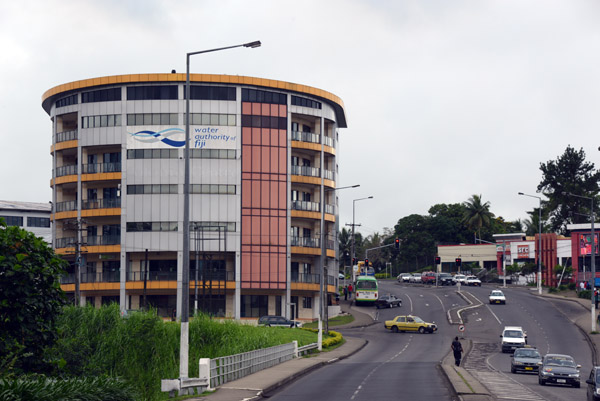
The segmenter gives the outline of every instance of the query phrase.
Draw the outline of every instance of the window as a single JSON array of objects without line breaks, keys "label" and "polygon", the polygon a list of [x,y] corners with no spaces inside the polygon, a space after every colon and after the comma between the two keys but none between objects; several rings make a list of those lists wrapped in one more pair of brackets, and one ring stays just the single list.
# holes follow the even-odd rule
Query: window
[{"label": "window", "polygon": [[63,98],[58,100],[56,103],[56,108],[68,106],[69,105],[73,105],[78,103],[77,93]]},{"label": "window", "polygon": [[190,158],[215,159],[232,159],[232,160],[236,159],[236,150],[228,149],[190,149]]},{"label": "window", "polygon": [[267,91],[244,88],[242,90],[242,101],[247,102],[267,103],[272,104],[287,104],[287,95],[275,92],[271,92]]},{"label": "window", "polygon": [[306,309],[312,309],[312,297],[304,297],[303,300],[303,308]]},{"label": "window", "polygon": [[223,194],[227,195],[236,193],[236,185],[214,184],[192,184],[190,192],[194,194]]},{"label": "window", "polygon": [[246,115],[242,115],[242,126],[245,127],[266,128],[281,129],[287,129],[287,118],[285,117],[264,116]]},{"label": "window", "polygon": [[190,99],[195,100],[215,100],[236,101],[236,88],[234,87],[205,86],[192,85],[190,88]]},{"label": "window", "polygon": [[178,99],[178,89],[176,85],[162,85],[158,86],[139,86],[127,87],[127,100],[174,100]]},{"label": "window", "polygon": [[218,231],[235,232],[236,228],[236,222],[190,222],[190,231],[198,230],[199,231]]},{"label": "window", "polygon": [[127,114],[127,126],[146,125],[178,125],[178,113],[157,113],[153,114],[148,113],[144,114]]},{"label": "window", "polygon": [[50,220],[49,218],[37,217],[27,217],[27,226],[30,227],[50,227]]},{"label": "window", "polygon": [[0,218],[4,218],[5,221],[8,226],[17,226],[22,227],[23,225],[23,217],[17,216],[4,216],[0,215]]},{"label": "window", "polygon": [[319,109],[323,108],[322,107],[322,103],[305,98],[291,95],[291,104],[293,105],[312,108]]},{"label": "window", "polygon": [[178,231],[177,222],[126,222],[126,232],[149,232],[172,231]]},{"label": "window", "polygon": [[207,125],[230,126],[236,126],[236,114],[220,114],[198,113],[191,113],[190,124],[193,125]]},{"label": "window", "polygon": [[178,194],[178,184],[146,184],[144,185],[127,185],[127,195],[146,194]]},{"label": "window", "polygon": [[121,126],[121,114],[113,115],[89,116],[82,116],[82,128],[108,127]]},{"label": "window", "polygon": [[268,295],[241,295],[241,317],[260,317],[268,314]]},{"label": "window", "polygon": [[82,92],[82,103],[102,102],[107,101],[121,101],[121,87],[117,88],[114,88],[98,90],[86,92]]},{"label": "window", "polygon": [[179,158],[177,149],[129,149],[127,152],[127,158],[130,159],[175,159]]}]

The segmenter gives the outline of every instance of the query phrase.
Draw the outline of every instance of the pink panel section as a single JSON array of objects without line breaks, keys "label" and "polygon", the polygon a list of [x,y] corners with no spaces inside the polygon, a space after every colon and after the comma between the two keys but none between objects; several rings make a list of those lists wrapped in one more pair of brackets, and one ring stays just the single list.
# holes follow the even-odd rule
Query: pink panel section
[{"label": "pink panel section", "polygon": [[282,147],[287,147],[287,140],[286,142],[287,135],[287,131],[285,130],[278,130],[279,132],[279,140]]},{"label": "pink panel section", "polygon": [[243,180],[242,183],[242,207],[247,208],[251,207],[251,181],[245,180]]},{"label": "pink panel section", "polygon": [[261,144],[264,146],[271,146],[270,130],[268,129],[261,129]]},{"label": "pink panel section", "polygon": [[261,220],[261,232],[262,236],[261,241],[261,245],[268,245],[270,241],[270,238],[271,234],[269,230],[269,218],[267,217],[261,217],[260,222]]},{"label": "pink panel section", "polygon": [[265,116],[269,116],[271,114],[270,111],[270,104],[261,104],[261,109],[262,107],[261,114]]},{"label": "pink panel section", "polygon": [[281,174],[286,174],[287,172],[287,153],[285,148],[279,148],[279,165],[280,167],[278,171]]},{"label": "pink panel section", "polygon": [[260,244],[261,238],[261,236],[260,217],[254,216],[252,216],[251,237],[251,244],[256,245]]},{"label": "pink panel section", "polygon": [[242,266],[241,273],[241,281],[249,281],[251,278],[250,270],[251,266],[251,258],[249,253],[243,253],[241,256],[241,262]]},{"label": "pink panel section", "polygon": [[286,231],[287,233],[286,226],[286,218],[284,217],[282,218],[278,218],[279,225],[280,241],[279,245],[286,246],[287,244],[287,238]]},{"label": "pink panel section", "polygon": [[252,172],[261,172],[261,147],[259,146],[253,146],[252,149],[252,157],[251,155],[252,161]]},{"label": "pink panel section", "polygon": [[242,114],[246,114],[247,115],[252,114],[252,104],[247,102],[243,102],[242,105]]},{"label": "pink panel section", "polygon": [[270,190],[269,181],[261,181],[261,207],[265,208],[267,209],[271,207],[270,202],[270,196],[269,192]]},{"label": "pink panel section", "polygon": [[273,245],[279,245],[279,238],[278,227],[279,229],[277,218],[271,217],[269,220],[269,231],[271,235],[271,239],[270,243]]},{"label": "pink panel section", "polygon": [[270,197],[271,207],[276,209],[281,207],[283,205],[280,202],[278,187],[278,182],[270,182],[270,193]]},{"label": "pink panel section", "polygon": [[286,117],[287,113],[287,109],[286,105],[279,105],[279,116],[282,117]]},{"label": "pink panel section", "polygon": [[280,164],[279,151],[281,148],[270,147],[270,158],[271,170],[269,170],[273,173],[281,173],[280,170]]},{"label": "pink panel section", "polygon": [[259,103],[252,103],[252,110],[251,114],[256,115],[260,115],[261,113],[261,104]]},{"label": "pink panel section", "polygon": [[260,281],[261,277],[261,259],[260,254],[256,253],[252,253],[252,259],[251,280],[254,281]]},{"label": "pink panel section", "polygon": [[251,163],[252,159],[251,154],[252,146],[248,145],[242,145],[242,171],[245,172],[250,172],[251,170]]},{"label": "pink panel section", "polygon": [[273,116],[279,116],[279,109],[278,105],[274,104],[271,104],[270,107],[270,115]]},{"label": "pink panel section", "polygon": [[269,281],[269,254],[263,253],[265,254],[261,254],[261,269],[260,280],[265,283]]},{"label": "pink panel section", "polygon": [[252,143],[255,145],[259,145],[261,144],[260,129],[261,128],[252,128]]},{"label": "pink panel section", "polygon": [[268,129],[269,133],[270,140],[271,146],[278,147],[276,146],[280,146],[279,143],[279,139],[278,135],[277,130],[272,129]]},{"label": "pink panel section", "polygon": [[250,127],[243,127],[242,130],[242,144],[250,144],[251,142],[251,132],[252,132]]},{"label": "pink panel section", "polygon": [[242,244],[251,244],[252,235],[251,230],[251,220],[250,216],[243,216],[241,217],[242,221]]}]

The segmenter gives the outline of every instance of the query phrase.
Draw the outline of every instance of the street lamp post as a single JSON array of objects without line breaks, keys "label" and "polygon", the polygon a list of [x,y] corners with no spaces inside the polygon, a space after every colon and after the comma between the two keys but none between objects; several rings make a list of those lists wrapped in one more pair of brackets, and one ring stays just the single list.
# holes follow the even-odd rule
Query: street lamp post
[{"label": "street lamp post", "polygon": [[328,291],[324,291],[327,287],[325,271],[326,250],[324,216],[325,218],[325,192],[337,191],[338,190],[350,188],[355,188],[360,186],[360,184],[354,184],[356,185],[325,189],[321,191],[321,216],[320,227],[321,231],[320,242],[321,247],[320,274],[319,320],[318,325],[318,344],[319,350],[322,350],[323,326],[323,319],[325,322],[325,331],[328,332],[328,320],[326,311],[327,305],[324,299]]},{"label": "street lamp post", "polygon": [[190,137],[190,57],[194,55],[241,47],[255,48],[261,46],[261,41],[255,41],[237,45],[186,53],[186,81],[185,88],[186,106],[185,117],[186,121],[185,136],[184,165],[183,229],[182,270],[181,308],[180,315],[181,322],[180,349],[180,378],[188,378],[189,334],[189,294],[190,228],[190,213],[189,209],[190,201],[190,149],[189,149]]},{"label": "street lamp post", "polygon": [[352,261],[354,261],[355,255],[355,203],[362,200],[373,199],[373,195],[368,197],[361,198],[355,199],[353,201],[353,211],[352,232],[351,251],[351,255]]},{"label": "street lamp post", "polygon": [[594,198],[585,196],[578,195],[571,193],[566,192],[562,192],[563,195],[566,195],[586,199],[591,201],[590,217],[591,221],[591,268],[590,266],[592,281],[591,311],[591,331],[594,332],[596,331],[596,326],[595,305],[594,294],[596,274],[595,265],[596,252],[595,241],[595,223],[594,202]]},{"label": "street lamp post", "polygon": [[542,279],[541,260],[542,259],[541,246],[542,225],[541,212],[541,204],[542,200],[541,197],[527,194],[520,192],[517,194],[520,195],[539,199],[539,212],[538,221],[539,225],[538,252],[538,292],[541,296],[542,292],[542,287],[541,283]]}]

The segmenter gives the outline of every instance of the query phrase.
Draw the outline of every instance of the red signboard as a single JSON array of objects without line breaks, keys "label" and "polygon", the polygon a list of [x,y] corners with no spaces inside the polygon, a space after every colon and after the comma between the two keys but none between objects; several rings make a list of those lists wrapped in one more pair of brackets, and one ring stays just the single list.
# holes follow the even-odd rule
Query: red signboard
[{"label": "red signboard", "polygon": [[[591,253],[591,234],[580,234],[580,255],[590,255]],[[595,241],[595,245],[594,243],[595,251],[596,256],[598,253],[598,234],[594,233]]]},{"label": "red signboard", "polygon": [[518,245],[517,248],[518,258],[521,259],[525,259],[529,258],[529,245]]}]

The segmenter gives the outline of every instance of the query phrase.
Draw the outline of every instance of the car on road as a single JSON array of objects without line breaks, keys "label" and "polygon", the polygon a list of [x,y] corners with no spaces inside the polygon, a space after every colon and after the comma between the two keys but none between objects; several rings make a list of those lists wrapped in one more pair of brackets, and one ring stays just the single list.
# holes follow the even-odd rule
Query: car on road
[{"label": "car on road", "polygon": [[302,325],[300,322],[288,319],[282,316],[268,315],[259,318],[258,323],[259,326],[274,327],[291,327],[289,328],[297,327],[301,327]]},{"label": "car on road", "polygon": [[449,273],[440,273],[438,276],[438,285],[453,285],[453,276]]},{"label": "car on road", "polygon": [[489,296],[489,303],[492,304],[506,304],[506,300],[505,296],[501,290],[492,290]]},{"label": "car on road", "polygon": [[600,366],[595,366],[597,367],[593,367],[588,378],[585,382],[588,384],[587,393],[587,401],[600,401]]},{"label": "car on road", "polygon": [[466,276],[462,274],[456,274],[453,279],[454,284],[458,284],[465,285],[466,283]]},{"label": "car on road", "polygon": [[539,364],[538,382],[541,386],[549,383],[570,385],[574,387],[580,387],[580,371],[581,365],[576,364],[574,360],[571,356],[562,354],[546,354]]},{"label": "car on road", "polygon": [[466,284],[470,286],[481,286],[482,283],[481,282],[476,276],[470,275],[468,276],[466,276],[465,281]]},{"label": "car on road", "polygon": [[410,331],[417,331],[422,334],[425,333],[433,333],[437,331],[437,325],[434,323],[428,323],[421,319],[420,317],[411,315],[405,315],[401,316],[396,316],[393,320],[389,320],[385,321],[384,325],[385,329],[388,329],[395,333],[399,332]]},{"label": "car on road", "polygon": [[339,273],[339,279],[345,279],[345,275],[343,273]]},{"label": "car on road", "polygon": [[423,272],[421,276],[421,282],[425,284],[435,284],[435,282],[436,278],[435,273],[430,271],[431,272]]},{"label": "car on road", "polygon": [[391,308],[395,306],[398,307],[402,306],[402,300],[391,294],[387,294],[389,295],[383,295],[378,298],[375,302],[375,307],[376,305],[377,309],[384,308]]},{"label": "car on road", "polygon": [[410,283],[421,283],[421,273],[415,273],[411,276],[410,281]]},{"label": "car on road", "polygon": [[505,326],[501,335],[501,349],[503,353],[508,352],[514,351],[516,349],[524,347],[527,343],[527,335],[522,327],[516,326]]},{"label": "car on road", "polygon": [[539,367],[538,363],[542,361],[542,358],[539,352],[536,348],[528,347],[525,347],[516,349],[511,357],[511,373],[524,372],[533,372],[538,373],[538,369]]},{"label": "car on road", "polygon": [[402,273],[397,276],[397,281],[400,282],[409,282],[412,275],[409,273]]}]

